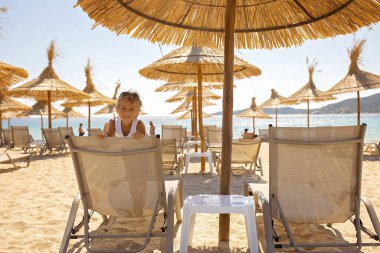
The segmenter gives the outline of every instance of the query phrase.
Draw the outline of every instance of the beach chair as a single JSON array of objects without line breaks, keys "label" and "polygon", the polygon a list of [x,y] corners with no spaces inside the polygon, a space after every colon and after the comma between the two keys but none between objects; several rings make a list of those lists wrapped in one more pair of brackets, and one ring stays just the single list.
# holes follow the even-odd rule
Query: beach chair
[{"label": "beach chair", "polygon": [[183,151],[186,146],[187,140],[188,142],[187,133],[187,128],[182,127],[181,138],[181,150],[183,154]]},{"label": "beach chair", "polygon": [[73,128],[71,127],[58,127],[58,129],[60,133],[62,138],[65,140],[65,137],[68,135],[74,135]]},{"label": "beach chair", "polygon": [[208,135],[207,145],[211,152],[213,157],[214,166],[216,166],[216,162],[218,157],[221,153],[222,147],[222,128],[215,127],[217,128],[207,128],[207,137]]},{"label": "beach chair", "polygon": [[8,129],[2,129],[3,137],[3,141],[2,145],[8,149],[14,148],[13,147],[13,145],[12,132],[10,128],[6,128]]},{"label": "beach chair", "polygon": [[[238,140],[233,140],[232,145],[231,164],[242,164],[249,165],[249,170],[255,175],[256,170],[260,171],[262,177],[263,176],[263,172],[261,159],[259,155],[261,144],[261,140],[253,140],[242,139]],[[218,170],[220,163],[220,159],[218,159],[217,168]],[[251,170],[253,166],[253,171]]]},{"label": "beach chair", "polygon": [[62,136],[60,130],[57,128],[45,128],[47,129],[42,129],[42,131],[44,138],[46,142],[42,149],[41,148],[40,154],[42,154],[48,150],[51,152],[55,149],[57,152],[62,153],[67,150],[66,144],[63,137]]},{"label": "beach chair", "polygon": [[[66,252],[70,239],[84,239],[85,247],[91,252],[138,252],[145,248],[151,237],[166,237],[166,252],[173,253],[173,245],[174,211],[179,222],[181,218],[181,211],[183,200],[183,188],[181,180],[164,181],[163,176],[162,159],[159,139],[149,136],[140,139],[111,137],[101,140],[97,137],[79,137],[69,136],[68,141],[72,157],[80,195],[74,198],[69,217],[59,252]],[[89,228],[92,210],[104,216],[120,216],[132,218],[150,218],[150,225],[146,232],[139,234],[108,234],[103,230],[103,234],[90,232]],[[115,245],[115,250],[95,248],[90,245],[97,239],[106,239],[110,240],[117,239],[124,242]],[[83,220],[80,224],[84,229],[84,235],[77,235],[78,227],[74,225],[80,201],[82,201],[84,212]],[[164,211],[165,223],[162,227],[162,232],[152,233],[157,214],[162,210]],[[134,243],[138,237],[146,240],[141,244]],[[124,246],[133,248],[120,248]]]},{"label": "beach chair", "polygon": [[208,138],[208,129],[215,129],[218,127],[215,125],[205,125],[203,126],[204,132],[204,137],[207,144]]},{"label": "beach chair", "polygon": [[180,173],[183,168],[183,158],[182,154],[178,154],[177,143],[175,139],[164,139],[166,140],[161,140],[161,145],[162,161],[163,165],[167,164],[171,166],[171,169],[170,174],[174,174],[173,173],[175,166],[177,170],[177,174],[181,174]]},{"label": "beach chair", "polygon": [[183,131],[182,129],[182,125],[162,125],[162,133],[161,137],[163,140],[166,139],[175,139],[177,142],[177,147],[179,152],[183,153],[182,139],[183,135],[182,136]]},{"label": "beach chair", "polygon": [[259,129],[259,138],[264,142],[268,142],[269,140],[269,130],[267,129]]},{"label": "beach chair", "polygon": [[0,163],[11,163],[14,167],[16,170],[18,167],[15,162],[16,160],[25,159],[26,159],[27,163],[26,167],[28,167],[30,163],[32,155],[32,153],[26,154],[11,154],[5,152],[0,154]]},{"label": "beach chair", "polygon": [[[365,245],[380,246],[379,243],[363,244],[361,237],[361,230],[369,234],[371,238],[379,241],[380,225],[374,209],[370,201],[361,195],[362,153],[366,125],[359,126],[319,127],[312,128],[280,127],[269,127],[269,188],[268,195],[256,190],[257,184],[250,184],[245,192],[253,193],[257,208],[263,210],[265,234],[267,248],[266,252],[270,253],[275,252],[275,248],[284,248],[293,247],[298,252],[328,252],[325,250],[317,251],[322,247],[328,247],[337,250],[341,250],[345,247],[351,247],[350,251],[343,252],[357,252]],[[349,219],[353,222],[357,239],[356,243],[325,243],[317,242],[310,244],[296,242],[289,223],[300,224],[323,224],[344,223]],[[364,227],[360,218],[360,198],[366,207],[376,232],[376,235]],[[274,230],[273,225],[274,219],[281,221],[289,239],[290,243],[276,243],[279,239]],[[311,246],[312,250],[308,251]]]},{"label": "beach chair", "polygon": [[101,134],[102,134],[102,132],[101,128],[90,128],[92,129],[88,129],[88,135],[91,136],[97,136]]},{"label": "beach chair", "polygon": [[33,149],[37,148],[37,144],[33,143],[33,139],[29,133],[29,129],[28,126],[11,126],[13,144],[12,147],[15,148],[19,148],[25,152],[26,153],[31,153]]}]

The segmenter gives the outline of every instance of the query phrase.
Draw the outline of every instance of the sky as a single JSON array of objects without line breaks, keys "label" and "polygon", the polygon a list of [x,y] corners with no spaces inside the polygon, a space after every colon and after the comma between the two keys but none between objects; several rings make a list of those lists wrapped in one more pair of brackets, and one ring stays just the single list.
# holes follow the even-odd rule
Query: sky
[{"label": "sky", "polygon": [[[180,103],[165,103],[166,100],[177,92],[155,93],[155,89],[165,83],[164,81],[152,81],[139,75],[138,70],[146,66],[162,57],[159,45],[147,41],[134,39],[126,35],[118,36],[112,32],[100,26],[92,29],[94,23],[80,7],[74,7],[76,0],[2,0],[0,6],[8,7],[8,12],[0,16],[0,61],[26,69],[29,73],[29,80],[37,77],[47,65],[46,50],[51,40],[55,40],[60,56],[53,64],[59,78],[81,90],[85,87],[85,80],[84,68],[89,57],[93,66],[93,80],[97,89],[104,94],[112,97],[116,81],[120,79],[122,84],[121,91],[131,89],[139,92],[143,102],[143,111],[153,116],[169,115]],[[366,38],[367,42],[363,52],[363,62],[361,69],[375,74],[380,75],[380,48],[378,44],[380,40],[380,23],[369,28],[364,28],[354,35],[339,36],[332,39],[308,41],[301,46],[284,49],[266,50],[235,50],[235,55],[260,68],[262,72],[261,76],[235,81],[234,96],[234,110],[250,107],[251,97],[255,96],[258,105],[270,97],[270,91],[273,87],[283,96],[289,96],[308,82],[306,59],[319,61],[313,78],[318,89],[326,90],[334,85],[346,75],[349,63],[347,49],[351,48],[355,37],[359,39]],[[356,92],[337,96],[337,100],[325,103],[316,103],[309,105],[312,109],[349,98],[356,97]],[[222,110],[222,101],[218,100],[214,106],[204,108],[206,112],[211,113]],[[167,54],[178,47],[174,46],[161,46],[163,53]],[[362,97],[368,96],[380,91],[373,90],[360,93]],[[34,100],[20,100],[30,105],[34,104]],[[75,108],[78,112],[86,113],[86,108]],[[58,109],[63,101],[54,104]],[[306,108],[306,105],[299,105],[295,108]],[[221,96],[222,91],[214,91]],[[97,111],[100,107],[91,111]]]}]

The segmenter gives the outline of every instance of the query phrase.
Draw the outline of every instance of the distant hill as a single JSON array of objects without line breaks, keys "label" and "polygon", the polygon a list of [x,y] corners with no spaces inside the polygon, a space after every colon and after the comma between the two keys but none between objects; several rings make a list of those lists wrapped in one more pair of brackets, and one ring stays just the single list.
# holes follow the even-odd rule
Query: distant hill
[{"label": "distant hill", "polygon": [[[357,98],[350,98],[337,103],[330,104],[319,108],[310,110],[310,114],[349,114],[356,113],[357,109]],[[366,97],[361,98],[361,113],[380,113],[380,93],[379,93]],[[282,107],[278,109],[278,114],[306,114],[306,109],[295,109],[291,107]],[[262,110],[269,114],[274,114],[276,109],[272,108],[266,108]],[[239,113],[244,110],[237,110],[233,112],[234,115]],[[211,115],[221,115],[223,112],[216,112]]]}]

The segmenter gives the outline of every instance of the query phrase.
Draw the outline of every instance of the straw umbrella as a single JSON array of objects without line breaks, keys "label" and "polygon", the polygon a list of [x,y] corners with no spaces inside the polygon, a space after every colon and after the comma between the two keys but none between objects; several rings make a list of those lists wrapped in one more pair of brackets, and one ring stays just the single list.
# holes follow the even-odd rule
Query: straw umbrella
[{"label": "straw umbrella", "polygon": [[115,117],[115,109],[117,97],[118,92],[120,88],[121,84],[120,80],[119,79],[116,83],[116,84],[113,97],[112,98],[114,101],[115,99],[115,104],[111,104],[107,105],[95,113],[95,115],[97,115],[108,114],[113,113],[114,119]]},{"label": "straw umbrella", "polygon": [[[167,83],[155,89],[156,92],[179,91],[180,90],[192,90],[197,89],[197,82],[174,82],[172,83]],[[210,90],[212,89],[219,90],[223,89],[223,83],[221,82],[203,82],[202,85],[203,88],[206,88]]]},{"label": "straw umbrella", "polygon": [[57,101],[69,99],[78,99],[85,98],[88,96],[79,90],[73,87],[67,83],[59,79],[53,67],[53,61],[57,56],[55,45],[55,41],[52,41],[49,46],[47,50],[48,65],[43,71],[38,78],[32,80],[18,87],[11,90],[7,91],[7,94],[11,96],[18,97],[33,98],[39,101],[43,100],[47,100],[48,112],[48,127],[52,129],[52,122],[51,103]]},{"label": "straw umbrella", "polygon": [[361,70],[358,65],[361,63],[362,57],[362,53],[364,45],[366,41],[365,39],[354,42],[352,50],[348,50],[350,61],[350,65],[347,73],[345,77],[327,91],[326,93],[334,95],[352,92],[357,92],[357,124],[360,125],[360,91],[372,89],[380,88],[380,76]]},{"label": "straw umbrella", "polygon": [[[8,120],[7,125],[8,128],[10,128],[11,123],[11,119],[14,118],[22,118],[29,117],[20,113],[22,113],[22,111],[13,111],[11,112],[6,112],[2,114],[2,119],[6,119]],[[30,109],[29,107],[28,110]]]},{"label": "straw umbrella", "polygon": [[297,91],[286,99],[282,101],[282,104],[294,104],[307,103],[307,125],[309,128],[310,124],[310,120],[309,103],[312,102],[322,102],[336,99],[336,98],[328,94],[317,89],[314,83],[313,78],[313,74],[314,74],[317,63],[315,60],[311,63],[309,64],[307,59],[309,76],[309,80],[301,89]]},{"label": "straw umbrella", "polygon": [[277,118],[278,114],[277,111],[277,107],[280,106],[281,102],[285,99],[287,99],[284,97],[279,95],[277,91],[273,89],[271,89],[271,95],[269,99],[262,103],[259,107],[260,109],[262,108],[275,107],[276,123],[276,128],[277,126]]},{"label": "straw umbrella", "polygon": [[0,132],[2,129],[2,125],[3,113],[16,112],[25,111],[30,109],[32,107],[23,104],[13,99],[8,97],[3,93],[4,89],[0,89]]},{"label": "straw umbrella", "polygon": [[10,65],[0,61],[0,88],[8,87],[21,81],[28,77],[28,72],[25,70],[21,68]]},{"label": "straw umbrella", "polygon": [[62,112],[66,115],[57,115],[54,117],[55,119],[66,118],[66,127],[70,126],[69,125],[69,118],[85,118],[86,116],[76,111],[71,107],[65,107],[63,111]]},{"label": "straw umbrella", "polygon": [[[153,0],[136,0],[132,2],[128,2],[117,0],[82,0],[77,3],[95,22],[95,26],[102,25],[118,34],[129,34],[133,37],[166,44],[205,46],[224,46],[225,64],[224,68],[223,121],[222,166],[220,194],[230,194],[230,185],[232,134],[233,68],[234,48],[263,48],[288,47],[302,44],[306,39],[321,39],[356,32],[359,28],[378,22],[380,18],[380,3],[376,0],[351,0],[343,2],[339,0],[323,1],[317,0],[301,1],[266,1],[248,4],[240,0],[213,1],[212,4],[199,1],[195,4],[191,1]],[[226,242],[229,237],[229,215],[225,214],[220,216],[219,229],[219,239]]]},{"label": "straw umbrella", "polygon": [[268,119],[269,119],[272,117],[270,116],[261,110],[256,106],[255,97],[252,97],[251,106],[245,110],[236,115],[236,117],[248,118],[252,118],[253,122],[253,134],[255,134],[255,118]]},{"label": "straw umbrella", "polygon": [[[191,104],[191,100],[184,100],[183,103],[178,106],[175,110],[171,112],[171,114],[175,114],[181,112],[189,110],[190,107],[191,109],[192,102]],[[216,105],[216,104],[211,102],[204,98],[202,100],[202,105],[203,107]],[[195,111],[198,108],[192,108],[191,110]]]},{"label": "straw umbrella", "polygon": [[[189,81],[198,82],[197,90],[198,104],[198,121],[199,133],[201,144],[201,152],[205,152],[206,148],[203,130],[202,105],[202,81],[219,82],[223,81],[224,73],[223,69],[224,63],[224,56],[223,51],[224,50],[204,47],[200,48],[192,47],[181,47],[164,56],[160,59],[139,71],[140,74],[150,79],[159,80],[166,80],[170,82],[174,82]],[[234,57],[233,70],[233,74],[236,79],[240,79],[260,75],[261,73],[260,69],[237,57]],[[205,159],[201,158],[201,168],[202,172],[205,171]]]},{"label": "straw umbrella", "polygon": [[90,59],[89,58],[87,64],[85,68],[86,84],[85,88],[83,90],[84,93],[88,94],[88,98],[83,99],[79,100],[74,100],[68,101],[62,104],[62,106],[66,107],[70,107],[87,106],[88,108],[88,129],[91,129],[91,107],[93,106],[97,106],[107,104],[113,105],[117,103],[116,102],[115,100],[107,97],[96,90],[92,80],[92,67],[90,63]]},{"label": "straw umbrella", "polygon": [[[183,90],[182,90],[170,98],[164,101],[169,103],[182,101],[185,97],[186,100],[192,100],[192,96],[194,95],[193,91]],[[222,97],[214,93],[207,89],[203,89],[202,93],[202,97],[209,100],[218,100],[222,98]]]},{"label": "straw umbrella", "polygon": [[[189,110],[187,111],[182,115],[176,118],[178,120],[190,119],[192,115],[192,110]],[[208,118],[212,116],[204,112],[203,113],[203,118]]]}]

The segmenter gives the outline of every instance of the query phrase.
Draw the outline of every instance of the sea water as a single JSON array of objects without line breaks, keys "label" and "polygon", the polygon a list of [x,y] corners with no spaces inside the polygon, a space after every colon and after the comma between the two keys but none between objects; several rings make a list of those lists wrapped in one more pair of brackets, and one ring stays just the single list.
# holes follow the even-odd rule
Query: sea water
[{"label": "sea water", "polygon": [[[331,126],[354,125],[357,123],[357,118],[356,114],[334,114],[316,115],[310,115],[310,126]],[[173,116],[154,116],[144,115],[139,118],[144,122],[148,133],[149,131],[149,121],[152,121],[156,127],[156,134],[161,134],[161,125],[181,125],[191,131],[191,125],[190,120],[178,120]],[[367,124],[367,129],[365,139],[366,142],[380,140],[380,114],[361,114],[361,122]],[[41,139],[41,121],[39,117],[27,118],[11,119],[10,124],[14,126],[29,126],[29,130],[34,139]],[[278,115],[278,126],[284,126],[307,127],[307,118],[306,114],[298,114],[296,115],[285,114],[281,115]],[[233,138],[239,138],[246,127],[249,129],[249,133],[253,131],[253,123],[251,118],[239,118],[233,117]],[[275,125],[275,116],[271,115],[273,119],[255,119],[255,125],[256,133],[258,133],[258,129],[268,128],[269,124]],[[78,134],[79,123],[83,123],[83,128],[87,130],[87,118],[69,118],[69,126],[72,126],[75,134]],[[106,117],[93,117],[91,120],[91,128],[103,128],[105,122],[107,122],[112,116]],[[204,125],[216,125],[221,128],[222,124],[222,116],[211,116],[213,117],[203,119]],[[57,119],[52,122],[53,127],[66,126],[66,119]],[[47,126],[47,118],[45,117],[43,121],[44,127],[45,129]],[[7,127],[7,121],[3,119],[3,128]]]}]

